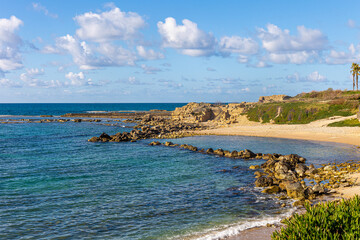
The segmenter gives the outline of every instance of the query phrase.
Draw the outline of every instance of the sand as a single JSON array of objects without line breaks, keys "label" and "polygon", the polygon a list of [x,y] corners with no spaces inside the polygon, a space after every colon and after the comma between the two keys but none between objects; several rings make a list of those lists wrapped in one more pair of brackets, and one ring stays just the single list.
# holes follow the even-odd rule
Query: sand
[{"label": "sand", "polygon": [[[245,116],[236,124],[222,126],[212,129],[199,131],[198,134],[211,135],[238,135],[245,136],[268,137],[307,140],[320,141],[349,144],[359,146],[360,146],[360,127],[327,127],[328,124],[347,119],[356,118],[356,115],[346,117],[333,117],[312,122],[308,124],[274,125],[276,124],[264,124],[248,121]],[[226,238],[226,240],[240,240],[271,239],[271,235],[277,229],[272,227],[260,227],[246,230],[234,237]],[[337,193],[334,194],[334,197],[346,198],[350,198],[356,194],[360,195],[360,173],[354,173],[349,176],[355,180],[356,180],[354,185],[350,187],[336,189]]]},{"label": "sand", "polygon": [[294,139],[309,140],[342,143],[360,146],[360,127],[327,127],[327,125],[333,122],[345,120],[346,119],[355,118],[355,115],[348,117],[332,117],[328,119],[319,120],[308,124],[293,124],[289,125],[267,124],[256,123],[248,121],[245,116],[238,124],[229,125],[207,130],[199,131],[198,134],[221,135],[240,135],[245,136],[268,137],[283,138]]}]

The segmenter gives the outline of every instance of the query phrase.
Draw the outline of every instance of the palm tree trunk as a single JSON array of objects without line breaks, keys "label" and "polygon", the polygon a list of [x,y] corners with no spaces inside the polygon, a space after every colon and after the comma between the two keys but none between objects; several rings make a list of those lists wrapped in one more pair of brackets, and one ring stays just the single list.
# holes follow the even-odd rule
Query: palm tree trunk
[{"label": "palm tree trunk", "polygon": [[360,74],[357,74],[356,77],[356,86],[358,92],[358,75]]},{"label": "palm tree trunk", "polygon": [[355,76],[353,74],[353,92],[355,89]]}]

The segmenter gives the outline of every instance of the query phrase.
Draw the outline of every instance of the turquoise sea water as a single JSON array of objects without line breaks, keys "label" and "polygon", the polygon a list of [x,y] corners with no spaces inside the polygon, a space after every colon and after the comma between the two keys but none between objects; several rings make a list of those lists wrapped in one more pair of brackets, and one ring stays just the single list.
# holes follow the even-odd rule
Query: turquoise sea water
[{"label": "turquoise sea water", "polygon": [[[201,154],[179,149],[160,146],[152,147],[147,145],[151,140],[139,141],[135,143],[89,143],[87,139],[105,132],[111,134],[132,129],[116,126],[106,126],[99,123],[70,123],[46,123],[0,124],[0,239],[189,239],[194,238],[215,239],[220,232],[228,234],[231,229],[241,229],[272,221],[281,215],[290,212],[291,208],[280,209],[278,201],[254,188],[253,172],[248,169],[250,165],[262,163],[262,160],[234,160]],[[251,149],[255,152],[288,154],[296,153],[307,158],[307,163],[318,164],[335,160],[340,161],[359,158],[358,149],[348,145],[334,144],[306,141],[234,136],[199,136],[172,140],[175,143],[186,143],[201,147],[223,148],[229,150]]]}]

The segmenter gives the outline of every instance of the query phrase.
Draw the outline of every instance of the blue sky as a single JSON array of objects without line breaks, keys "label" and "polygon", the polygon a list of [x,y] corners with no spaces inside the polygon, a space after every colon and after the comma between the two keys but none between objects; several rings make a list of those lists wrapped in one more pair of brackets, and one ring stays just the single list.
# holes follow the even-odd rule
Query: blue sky
[{"label": "blue sky", "polygon": [[226,102],[256,101],[261,95],[286,94],[293,96],[299,93],[313,90],[338,89],[351,89],[350,64],[360,59],[360,36],[359,1],[257,1],[144,1],[57,1],[6,1],[0,0],[0,102],[187,102],[191,101]]}]

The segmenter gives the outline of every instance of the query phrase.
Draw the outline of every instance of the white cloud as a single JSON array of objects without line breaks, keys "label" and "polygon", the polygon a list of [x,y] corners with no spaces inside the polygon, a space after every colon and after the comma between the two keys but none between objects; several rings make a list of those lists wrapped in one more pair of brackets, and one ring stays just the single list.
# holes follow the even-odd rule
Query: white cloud
[{"label": "white cloud", "polygon": [[69,34],[58,38],[56,40],[55,46],[48,46],[42,50],[46,53],[68,53],[72,56],[74,63],[78,65],[82,69],[96,69],[101,67],[110,66],[131,66],[135,65],[136,55],[132,52],[121,47],[122,46],[117,46],[110,43],[100,43],[97,45],[89,45],[84,41],[80,41]]},{"label": "white cloud", "polygon": [[26,72],[21,74],[20,77],[21,80],[25,82],[30,82],[37,77],[44,74],[44,69],[32,68],[30,69],[26,69]]},{"label": "white cloud", "polygon": [[162,53],[155,52],[155,51],[151,49],[147,50],[142,46],[137,46],[136,48],[139,56],[146,60],[150,60],[161,59],[165,57]]},{"label": "white cloud", "polygon": [[286,29],[284,30],[273,24],[268,24],[266,30],[262,28],[259,29],[259,37],[262,41],[263,46],[267,51],[272,52],[302,51],[317,50],[321,50],[325,49],[328,42],[327,38],[320,30],[314,29],[309,29],[303,26],[297,26],[298,35],[294,36],[290,35],[290,31]]},{"label": "white cloud", "polygon": [[287,76],[286,78],[288,81],[289,82],[326,82],[328,79],[324,76],[318,73],[320,72],[317,71],[315,71],[304,77],[301,77],[299,73],[295,73]]},{"label": "white cloud", "polygon": [[256,54],[258,51],[258,43],[252,39],[250,38],[243,38],[239,36],[234,36],[230,37],[226,36],[220,39],[220,44],[219,42],[220,50],[221,51],[235,53],[246,54],[253,55],[251,54]]},{"label": "white cloud", "polygon": [[70,80],[70,82],[66,82],[65,85],[76,86],[80,86],[93,85],[93,84],[91,79],[86,79],[84,73],[82,72],[76,73],[70,72],[65,75],[65,77]]},{"label": "white cloud", "polygon": [[58,15],[56,14],[50,13],[47,8],[39,3],[32,3],[33,9],[37,11],[42,12],[43,14],[52,18],[58,18]]},{"label": "white cloud", "polygon": [[144,64],[142,64],[141,67],[144,71],[145,74],[155,74],[156,72],[160,72],[161,70],[161,69],[154,67],[148,66]]},{"label": "white cloud", "polygon": [[103,42],[115,40],[128,40],[132,39],[138,35],[138,30],[145,26],[145,22],[141,16],[136,13],[132,12],[123,12],[118,8],[113,6],[111,10],[105,12],[99,13],[101,14],[89,12],[79,15],[74,18],[76,22],[80,25],[80,28],[76,30],[76,34],[80,39],[98,42]]},{"label": "white cloud", "polygon": [[327,78],[324,76],[319,74],[319,72],[315,71],[311,73],[305,78],[309,81],[312,82],[323,82],[327,81]]},{"label": "white cloud", "polygon": [[360,57],[360,45],[359,43],[356,47],[354,44],[350,44],[349,48],[348,46],[348,51],[341,51],[331,50],[329,54],[326,56],[325,61],[328,64],[346,64],[351,63],[357,61]]},{"label": "white cloud", "polygon": [[165,47],[179,49],[182,54],[193,56],[208,56],[214,54],[216,43],[216,41],[212,34],[204,32],[197,27],[197,24],[189,20],[185,19],[182,21],[183,25],[177,25],[176,20],[171,17],[165,18],[165,22],[157,22],[158,30],[163,40],[163,46]]},{"label": "white cloud", "polygon": [[22,87],[19,83],[11,81],[8,79],[4,78],[0,78],[0,87],[9,88],[18,88]]},{"label": "white cloud", "polygon": [[20,56],[19,48],[22,43],[21,38],[15,33],[23,23],[22,21],[14,16],[11,16],[9,19],[3,18],[0,19],[0,72],[4,72],[17,69],[22,67],[21,54]]},{"label": "white cloud", "polygon": [[328,40],[326,36],[319,30],[315,29],[309,29],[303,26],[298,26],[297,29],[298,35],[291,35],[289,30],[287,29],[282,30],[277,26],[273,24],[268,24],[266,29],[260,28],[258,36],[261,41],[263,47],[268,53],[267,59],[275,63],[280,63],[284,64],[286,63],[303,64],[308,62],[312,62],[319,57],[320,53],[327,48]]},{"label": "white cloud", "polygon": [[64,85],[58,80],[44,80],[37,78],[40,76],[44,75],[44,69],[32,68],[30,69],[26,69],[26,72],[21,74],[20,77],[20,78],[27,86],[32,87],[50,88],[54,88],[61,87]]},{"label": "white cloud", "polygon": [[268,58],[271,61],[275,63],[282,64],[290,63],[297,64],[302,64],[315,61],[315,59],[317,59],[319,55],[316,51],[298,51],[300,52],[284,53],[269,53]]}]

